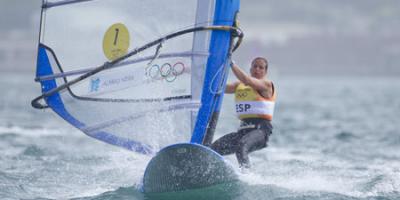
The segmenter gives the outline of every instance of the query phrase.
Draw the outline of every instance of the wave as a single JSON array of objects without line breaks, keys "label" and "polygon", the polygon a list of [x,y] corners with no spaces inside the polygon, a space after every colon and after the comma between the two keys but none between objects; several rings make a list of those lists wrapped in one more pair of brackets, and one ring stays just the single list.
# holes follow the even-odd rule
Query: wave
[{"label": "wave", "polygon": [[38,127],[20,126],[0,126],[0,137],[6,135],[24,136],[35,137],[50,136],[63,135],[66,130],[64,131],[58,128],[48,128]]}]

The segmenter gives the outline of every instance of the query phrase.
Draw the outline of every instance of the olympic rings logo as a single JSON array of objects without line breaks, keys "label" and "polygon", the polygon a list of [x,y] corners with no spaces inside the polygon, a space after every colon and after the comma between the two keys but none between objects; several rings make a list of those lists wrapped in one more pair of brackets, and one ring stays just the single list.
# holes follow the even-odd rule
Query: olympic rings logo
[{"label": "olympic rings logo", "polygon": [[238,93],[236,94],[237,98],[243,98],[247,97],[247,92],[243,92],[245,93]]},{"label": "olympic rings logo", "polygon": [[184,63],[180,62],[178,62],[174,64],[173,65],[169,63],[164,63],[164,64],[160,66],[156,64],[155,64],[150,67],[146,68],[146,75],[151,78],[154,79],[164,79],[168,82],[172,82],[180,75],[185,71],[185,67]]}]

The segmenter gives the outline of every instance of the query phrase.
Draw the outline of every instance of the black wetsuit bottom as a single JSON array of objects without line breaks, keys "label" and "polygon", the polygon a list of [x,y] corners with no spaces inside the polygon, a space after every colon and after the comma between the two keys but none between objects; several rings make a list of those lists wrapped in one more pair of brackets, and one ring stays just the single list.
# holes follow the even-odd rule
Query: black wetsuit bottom
[{"label": "black wetsuit bottom", "polygon": [[246,119],[242,120],[239,130],[235,132],[230,133],[220,138],[214,142],[211,146],[212,149],[222,155],[226,155],[235,153],[240,166],[241,167],[250,167],[249,153],[266,147],[269,137],[272,133],[272,126],[270,121],[257,118],[252,119]]}]

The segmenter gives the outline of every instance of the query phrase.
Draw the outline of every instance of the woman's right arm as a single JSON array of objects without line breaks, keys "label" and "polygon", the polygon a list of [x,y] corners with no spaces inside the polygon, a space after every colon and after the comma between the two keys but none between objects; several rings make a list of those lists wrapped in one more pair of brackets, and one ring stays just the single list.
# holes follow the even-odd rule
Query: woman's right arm
[{"label": "woman's right arm", "polygon": [[239,82],[234,82],[232,83],[228,83],[226,84],[225,93],[231,94],[235,92],[236,88],[239,84]]}]

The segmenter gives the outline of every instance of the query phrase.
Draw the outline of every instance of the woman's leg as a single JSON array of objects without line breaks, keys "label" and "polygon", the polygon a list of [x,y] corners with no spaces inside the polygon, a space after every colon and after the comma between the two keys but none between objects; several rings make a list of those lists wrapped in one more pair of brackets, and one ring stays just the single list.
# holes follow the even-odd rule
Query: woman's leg
[{"label": "woman's leg", "polygon": [[238,145],[236,156],[238,160],[240,166],[243,167],[249,168],[250,166],[250,162],[248,154],[251,152],[262,149],[262,148],[266,147],[266,144],[268,140],[268,135],[265,130],[257,129],[249,132],[240,139]]},{"label": "woman's leg", "polygon": [[235,153],[236,151],[237,153],[237,145],[240,139],[241,135],[236,132],[233,132],[226,135],[225,135],[214,142],[211,146],[212,149],[222,155],[226,155]]}]

